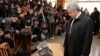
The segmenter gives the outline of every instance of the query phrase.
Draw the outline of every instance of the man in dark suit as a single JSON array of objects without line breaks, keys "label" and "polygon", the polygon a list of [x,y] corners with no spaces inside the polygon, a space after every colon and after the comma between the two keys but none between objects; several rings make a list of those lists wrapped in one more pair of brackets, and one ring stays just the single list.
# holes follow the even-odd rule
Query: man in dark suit
[{"label": "man in dark suit", "polygon": [[79,8],[79,5],[75,2],[73,2],[69,4],[67,8],[67,13],[68,11],[69,17],[70,15],[72,19],[70,20],[69,21],[66,33],[64,44],[64,56],[89,56],[91,46],[92,40],[93,33],[92,35],[93,29],[93,24],[92,20],[88,17],[82,14]]},{"label": "man in dark suit", "polygon": [[91,14],[91,16],[90,16],[93,21],[94,27],[93,29],[94,35],[97,35],[99,31],[99,23],[100,13],[97,8],[98,7],[95,7],[93,12]]}]

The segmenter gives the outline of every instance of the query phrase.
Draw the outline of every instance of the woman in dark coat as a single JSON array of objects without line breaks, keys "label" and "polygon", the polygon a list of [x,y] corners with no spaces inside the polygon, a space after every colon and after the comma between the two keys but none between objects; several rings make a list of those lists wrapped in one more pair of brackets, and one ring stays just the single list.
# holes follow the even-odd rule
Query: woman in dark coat
[{"label": "woman in dark coat", "polygon": [[15,43],[14,52],[14,56],[30,56],[31,54],[31,30],[27,29],[22,29],[18,38]]}]

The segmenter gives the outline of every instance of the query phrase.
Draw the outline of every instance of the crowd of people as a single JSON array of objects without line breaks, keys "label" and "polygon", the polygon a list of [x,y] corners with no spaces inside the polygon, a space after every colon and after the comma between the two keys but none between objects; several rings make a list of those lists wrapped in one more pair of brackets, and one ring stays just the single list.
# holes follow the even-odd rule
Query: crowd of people
[{"label": "crowd of people", "polygon": [[[20,55],[16,53],[20,53],[20,51],[25,51],[23,50],[24,48],[27,51],[29,51],[28,55],[29,53],[29,56],[31,52],[30,51],[30,49],[28,49],[31,45],[30,39],[33,43],[37,43],[35,42],[46,40],[47,38],[51,39],[55,39],[54,36],[57,35],[59,36],[66,31],[66,27],[68,26],[67,22],[68,23],[70,19],[70,17],[67,12],[67,10],[64,10],[62,6],[63,5],[56,5],[53,7],[52,8],[52,3],[47,3],[47,1],[35,0],[30,1],[28,0],[15,0],[11,1],[7,1],[1,2],[0,0],[0,48],[4,48],[6,46],[4,45],[9,45],[14,55]],[[94,29],[94,34],[97,34],[99,31],[100,24],[99,19],[99,14],[100,14],[97,10],[97,9],[96,7],[94,11],[90,16],[90,14],[86,12],[88,12],[87,8],[86,11],[82,11],[81,9],[81,11],[84,15],[89,16],[93,19],[94,25],[95,26]],[[29,37],[31,38],[28,39],[24,37],[28,35],[27,34],[28,33],[26,33],[24,31],[23,35],[21,31],[26,28],[30,30],[31,32],[32,33],[28,32],[29,33],[31,34],[28,34]],[[23,48],[22,50],[18,51],[22,46],[24,46]],[[34,50],[40,49],[40,47],[39,47],[36,49]],[[27,40],[23,40],[21,40],[25,38]],[[27,44],[29,45],[26,45],[26,47],[23,45]],[[26,34],[26,35],[24,35],[24,33]],[[25,31],[27,31],[26,29]],[[22,43],[20,42],[22,41]],[[25,54],[23,55],[25,56]]]},{"label": "crowd of people", "polygon": [[[66,10],[63,10],[62,6],[60,5],[55,5],[53,8],[51,3],[47,3],[46,1],[36,0],[31,1],[25,0],[19,0],[17,1],[10,1],[0,2],[0,45],[2,45],[1,47],[6,45],[5,43],[10,46],[11,50],[15,52],[11,52],[14,53],[12,54],[16,56],[20,55],[20,52],[23,51],[25,52],[24,53],[23,55],[23,52],[22,52],[21,56],[29,55],[27,56],[29,56],[31,52],[29,47],[30,47],[32,43],[30,41],[31,39],[33,43],[37,43],[38,41],[42,41],[48,38],[51,39],[55,39],[54,36],[55,35],[60,35],[65,32],[67,23],[69,19],[70,18],[66,12]],[[32,33],[31,34],[27,34],[27,32],[22,34],[21,30],[26,29],[26,28],[30,30],[31,30]],[[31,51],[34,52],[34,50],[37,50],[38,48],[35,49]],[[25,53],[29,53],[27,54],[25,54]],[[28,30],[23,30],[26,31]]]}]

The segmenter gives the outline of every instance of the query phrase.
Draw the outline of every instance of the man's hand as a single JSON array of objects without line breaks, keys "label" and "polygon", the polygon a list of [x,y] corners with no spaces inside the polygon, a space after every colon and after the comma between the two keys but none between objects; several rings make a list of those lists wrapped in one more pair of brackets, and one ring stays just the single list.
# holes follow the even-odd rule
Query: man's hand
[{"label": "man's hand", "polygon": [[42,50],[43,49],[41,45],[37,45],[37,47],[36,47],[38,50]]},{"label": "man's hand", "polygon": [[16,30],[16,34],[19,34],[21,32],[18,30]]}]

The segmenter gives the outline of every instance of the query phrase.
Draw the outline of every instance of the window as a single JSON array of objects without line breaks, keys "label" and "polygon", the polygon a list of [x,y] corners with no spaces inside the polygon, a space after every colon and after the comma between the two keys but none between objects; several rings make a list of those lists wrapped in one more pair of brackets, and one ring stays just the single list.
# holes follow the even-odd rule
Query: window
[{"label": "window", "polygon": [[57,0],[47,0],[47,3],[51,2],[52,6],[54,7],[57,2]]},{"label": "window", "polygon": [[83,11],[86,7],[91,15],[92,11],[93,13],[94,7],[98,7],[97,8],[100,12],[100,5],[99,7],[100,3],[100,2],[78,2],[79,6],[84,8],[83,9]]},{"label": "window", "polygon": [[[100,0],[73,0],[73,1],[77,1],[81,9],[81,7],[83,7],[83,11],[86,7],[91,15],[92,11],[93,13],[94,7],[98,7],[97,8],[100,12]],[[69,2],[72,2],[72,0],[71,1],[67,0],[65,0],[64,7],[64,9],[67,9],[67,4],[68,6]]]}]

